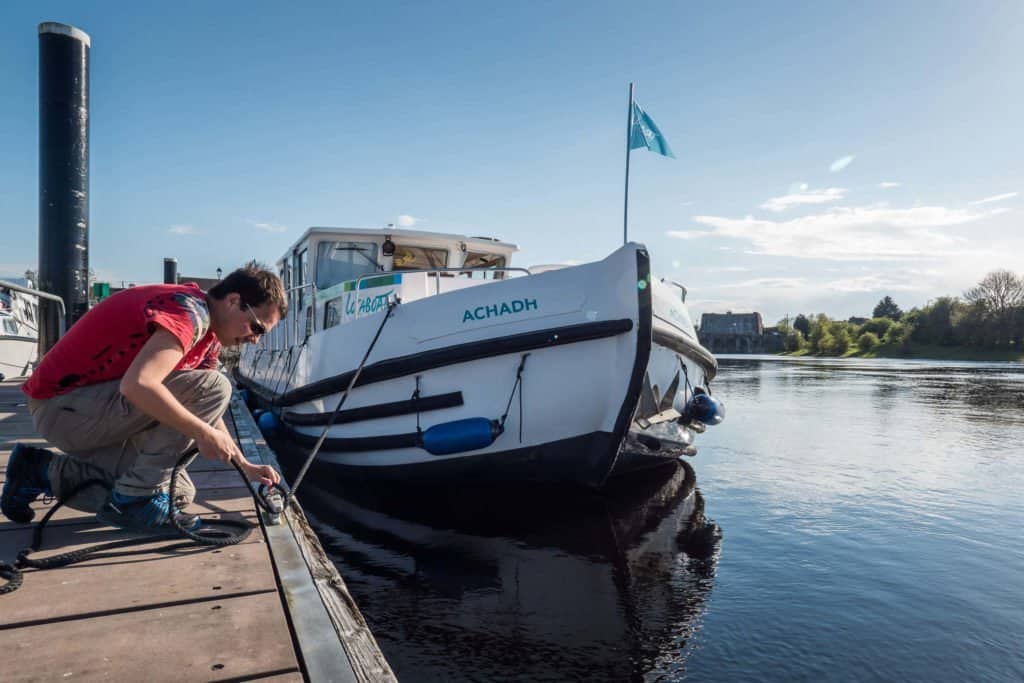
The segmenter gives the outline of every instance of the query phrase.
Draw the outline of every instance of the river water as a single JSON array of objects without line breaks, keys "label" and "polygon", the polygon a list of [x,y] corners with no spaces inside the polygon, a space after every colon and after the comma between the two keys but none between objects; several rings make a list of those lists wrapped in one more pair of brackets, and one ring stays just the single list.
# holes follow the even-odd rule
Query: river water
[{"label": "river water", "polygon": [[883,360],[832,360],[723,356],[714,394],[727,402],[728,419],[701,436],[691,467],[669,467],[620,483],[603,494],[571,494],[536,489],[501,491],[463,487],[425,493],[342,484],[303,484],[302,503],[399,678],[404,681],[853,680],[1021,681],[1024,672],[1024,365]]}]

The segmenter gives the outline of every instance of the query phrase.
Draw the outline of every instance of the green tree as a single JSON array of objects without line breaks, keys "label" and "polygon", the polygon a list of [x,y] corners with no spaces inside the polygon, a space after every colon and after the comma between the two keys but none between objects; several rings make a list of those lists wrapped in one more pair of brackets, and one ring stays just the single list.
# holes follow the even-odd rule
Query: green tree
[{"label": "green tree", "polygon": [[965,298],[969,303],[981,305],[988,314],[994,326],[995,338],[992,345],[1008,344],[1014,336],[1013,331],[1016,310],[1024,305],[1024,279],[1007,270],[996,270],[987,274],[977,286],[965,292]]},{"label": "green tree", "polygon": [[829,319],[823,314],[818,314],[810,324],[810,333],[808,337],[809,345],[811,352],[818,354],[825,354],[832,341],[829,332]]},{"label": "green tree", "polygon": [[992,348],[995,344],[996,334],[995,325],[988,314],[984,305],[978,302],[974,302],[963,306],[955,312],[952,319],[953,335],[956,344],[977,348]]},{"label": "green tree", "polygon": [[784,339],[784,347],[785,351],[790,353],[801,350],[806,346],[806,342],[801,332],[796,329],[789,329],[786,333]]},{"label": "green tree", "polygon": [[850,332],[850,325],[845,321],[831,321],[829,325],[829,334],[831,341],[828,345],[826,350],[828,354],[838,356],[845,354],[849,349],[852,343]]},{"label": "green tree", "polygon": [[913,340],[920,343],[950,346],[957,343],[953,322],[958,312],[964,305],[959,299],[952,297],[941,297],[920,310],[916,309],[903,319],[911,318],[910,322],[914,322]]},{"label": "green tree", "polygon": [[879,345],[880,341],[878,336],[874,333],[869,331],[870,332],[865,332],[860,335],[857,340],[857,346],[861,352],[866,352],[870,351]]},{"label": "green tree", "polygon": [[891,297],[887,295],[877,304],[872,313],[872,318],[879,318],[884,317],[889,318],[895,321],[899,321],[902,316],[902,311],[896,304]]},{"label": "green tree", "polygon": [[802,333],[805,340],[810,337],[811,324],[810,320],[803,314],[798,314],[793,323],[792,327]]},{"label": "green tree", "polygon": [[875,334],[878,339],[882,339],[894,323],[893,319],[882,317],[877,318],[873,318],[864,323],[859,329],[859,334],[870,333]]}]

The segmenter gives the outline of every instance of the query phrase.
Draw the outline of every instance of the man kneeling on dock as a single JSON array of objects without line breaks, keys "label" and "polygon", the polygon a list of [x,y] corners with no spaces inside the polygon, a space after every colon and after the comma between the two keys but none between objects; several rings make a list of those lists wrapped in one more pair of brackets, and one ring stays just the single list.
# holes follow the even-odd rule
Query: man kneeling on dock
[{"label": "man kneeling on dock", "polygon": [[169,500],[168,489],[175,464],[193,446],[205,457],[225,462],[236,461],[251,480],[270,485],[280,481],[275,469],[247,462],[222,421],[232,395],[230,381],[216,369],[221,346],[255,342],[288,313],[283,284],[275,274],[253,263],[233,272],[205,293],[193,284],[140,286],[117,293],[85,313],[45,356],[23,388],[37,432],[66,455],[18,443],[9,458],[0,509],[12,522],[29,523],[35,514],[29,505],[41,494],[61,497],[89,479],[99,479],[112,488],[108,493],[98,486],[88,487],[68,502],[73,507],[94,513],[105,524],[138,531],[173,531],[172,514],[185,529],[197,530],[200,520],[181,511],[195,496],[195,489],[184,468],[175,484],[176,501]]}]

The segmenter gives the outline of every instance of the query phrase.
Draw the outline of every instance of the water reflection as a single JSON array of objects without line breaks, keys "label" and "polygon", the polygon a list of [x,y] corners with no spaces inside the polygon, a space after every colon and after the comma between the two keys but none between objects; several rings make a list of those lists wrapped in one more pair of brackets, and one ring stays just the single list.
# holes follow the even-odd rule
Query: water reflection
[{"label": "water reflection", "polygon": [[696,488],[693,469],[681,462],[621,481],[602,493],[463,486],[426,490],[365,485],[332,478],[328,471],[316,472],[300,493],[301,501],[323,544],[341,572],[400,680],[635,680],[671,661],[674,672],[685,668],[686,642],[699,623],[715,572],[721,532],[703,516],[703,499]]}]

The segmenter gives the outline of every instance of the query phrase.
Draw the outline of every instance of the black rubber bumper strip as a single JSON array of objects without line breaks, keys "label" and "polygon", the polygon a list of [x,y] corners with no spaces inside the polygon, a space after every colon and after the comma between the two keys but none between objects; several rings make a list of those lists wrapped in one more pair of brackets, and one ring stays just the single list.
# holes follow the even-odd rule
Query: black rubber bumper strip
[{"label": "black rubber bumper strip", "polygon": [[[461,391],[431,396],[425,396],[415,399],[378,404],[340,411],[333,424],[343,424],[381,418],[412,414],[434,410],[460,406],[464,403]],[[332,413],[302,413],[288,411],[283,414],[283,420],[289,424],[299,426],[327,425]]]},{"label": "black rubber bumper strip", "polygon": [[[324,452],[361,452],[413,447],[419,446],[420,435],[415,432],[380,436],[342,438],[332,437],[326,438],[323,444]],[[298,432],[286,427],[290,439],[301,446],[312,447],[317,443],[319,437]]]}]

